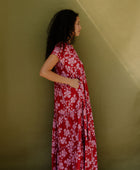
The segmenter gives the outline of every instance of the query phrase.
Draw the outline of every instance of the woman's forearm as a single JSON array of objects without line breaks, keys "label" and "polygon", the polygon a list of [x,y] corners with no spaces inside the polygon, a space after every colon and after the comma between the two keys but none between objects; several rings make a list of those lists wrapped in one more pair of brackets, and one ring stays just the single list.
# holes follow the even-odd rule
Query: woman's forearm
[{"label": "woman's forearm", "polygon": [[54,82],[67,84],[70,85],[72,79],[70,78],[65,77],[57,74],[50,70],[49,72],[49,70],[45,72],[40,72],[40,76],[45,78],[49,80]]}]

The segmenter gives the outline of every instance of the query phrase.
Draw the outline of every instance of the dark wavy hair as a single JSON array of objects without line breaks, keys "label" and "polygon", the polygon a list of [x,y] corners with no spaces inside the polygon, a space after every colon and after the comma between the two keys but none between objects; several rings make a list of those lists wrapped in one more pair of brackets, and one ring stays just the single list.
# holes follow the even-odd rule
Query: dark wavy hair
[{"label": "dark wavy hair", "polygon": [[79,14],[75,12],[72,10],[68,9],[64,9],[56,13],[51,20],[48,27],[47,32],[48,36],[47,39],[47,43],[45,59],[46,60],[51,53],[57,43],[62,42],[64,45],[65,41],[67,43],[69,40],[72,44],[74,42],[74,38],[75,36],[73,34],[74,30],[74,26],[76,19],[76,18]]}]

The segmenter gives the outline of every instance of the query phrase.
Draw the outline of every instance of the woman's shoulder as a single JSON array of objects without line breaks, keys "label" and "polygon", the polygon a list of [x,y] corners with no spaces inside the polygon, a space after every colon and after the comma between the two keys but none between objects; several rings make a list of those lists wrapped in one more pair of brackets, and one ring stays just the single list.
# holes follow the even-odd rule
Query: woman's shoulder
[{"label": "woman's shoulder", "polygon": [[71,44],[67,42],[60,41],[56,43],[56,46],[64,46],[71,47],[72,45]]},{"label": "woman's shoulder", "polygon": [[72,47],[71,48],[72,45],[66,42],[59,41],[61,42],[56,43],[55,47],[61,49],[62,50],[66,50],[64,51],[71,49]]}]

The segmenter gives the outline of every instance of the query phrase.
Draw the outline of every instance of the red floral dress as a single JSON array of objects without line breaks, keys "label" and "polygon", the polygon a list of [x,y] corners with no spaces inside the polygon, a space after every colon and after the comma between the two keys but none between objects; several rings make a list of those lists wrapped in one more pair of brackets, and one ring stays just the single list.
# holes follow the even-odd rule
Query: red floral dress
[{"label": "red floral dress", "polygon": [[55,66],[55,72],[60,75],[65,77],[72,78],[81,80],[77,89],[65,84],[61,83],[54,83],[54,113],[52,135],[52,170],[98,170],[97,157],[97,149],[92,111],[91,107],[89,94],[86,77],[83,64],[79,58],[75,50],[71,44],[65,43],[63,46],[62,43],[58,43],[54,48],[51,54],[58,56],[59,62]]}]

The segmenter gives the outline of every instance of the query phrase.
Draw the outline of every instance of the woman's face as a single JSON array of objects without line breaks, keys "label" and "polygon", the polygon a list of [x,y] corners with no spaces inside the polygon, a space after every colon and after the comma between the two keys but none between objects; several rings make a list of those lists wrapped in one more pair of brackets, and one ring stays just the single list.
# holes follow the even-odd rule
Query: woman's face
[{"label": "woman's face", "polygon": [[79,15],[78,17],[77,15],[76,19],[74,27],[75,27],[75,36],[79,36],[81,28],[80,21]]}]

